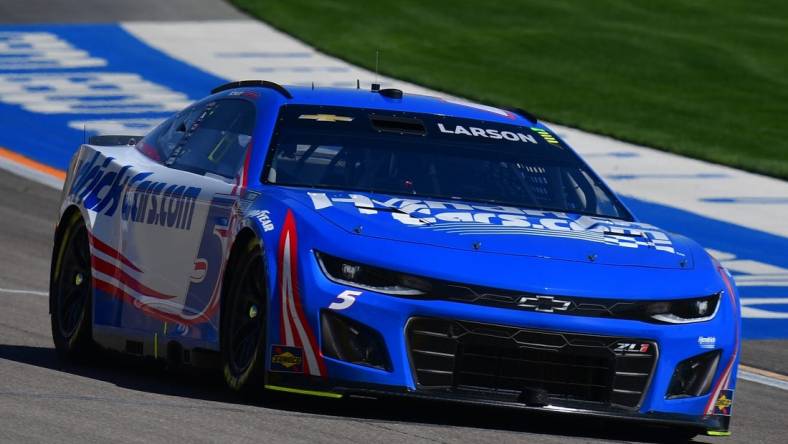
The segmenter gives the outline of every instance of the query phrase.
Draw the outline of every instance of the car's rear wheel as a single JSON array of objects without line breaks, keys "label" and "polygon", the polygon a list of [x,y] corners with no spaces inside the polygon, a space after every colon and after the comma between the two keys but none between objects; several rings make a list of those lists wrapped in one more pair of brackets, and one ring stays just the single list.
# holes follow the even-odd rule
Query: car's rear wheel
[{"label": "car's rear wheel", "polygon": [[53,260],[50,277],[50,310],[53,341],[59,358],[66,360],[87,357],[93,349],[92,328],[92,280],[88,232],[79,212],[75,212],[62,222],[66,224],[53,250]]},{"label": "car's rear wheel", "polygon": [[266,307],[265,273],[260,245],[256,239],[250,239],[238,250],[239,256],[232,260],[227,271],[230,274],[222,305],[221,342],[223,373],[225,381],[232,390],[251,395],[260,395],[264,386],[265,360],[265,335],[267,314]]}]

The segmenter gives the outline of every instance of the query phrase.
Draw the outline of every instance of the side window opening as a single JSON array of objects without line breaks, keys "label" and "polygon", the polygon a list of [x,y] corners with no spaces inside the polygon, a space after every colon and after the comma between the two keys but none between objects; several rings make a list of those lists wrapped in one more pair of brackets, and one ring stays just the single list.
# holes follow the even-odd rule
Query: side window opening
[{"label": "side window opening", "polygon": [[[251,141],[255,119],[255,106],[246,100],[236,99],[225,99],[207,103],[190,124],[187,118],[185,134],[171,150],[165,163],[169,166],[198,174],[220,176],[227,179],[235,178]],[[174,125],[176,134],[179,128]]]},{"label": "side window opening", "polygon": [[170,155],[173,150],[184,137],[188,129],[193,123],[202,108],[199,104],[188,107],[166,120],[152,131],[138,143],[137,148],[139,150],[148,157],[160,163],[165,161]]}]

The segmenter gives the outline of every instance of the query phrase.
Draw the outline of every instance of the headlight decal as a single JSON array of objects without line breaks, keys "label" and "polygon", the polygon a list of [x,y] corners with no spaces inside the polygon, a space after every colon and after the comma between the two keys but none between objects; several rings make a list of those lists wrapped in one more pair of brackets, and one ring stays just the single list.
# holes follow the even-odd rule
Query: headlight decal
[{"label": "headlight decal", "polygon": [[352,261],[338,258],[324,253],[315,252],[319,264],[324,274],[329,280],[340,284],[391,295],[409,297],[423,297],[427,295],[431,285],[427,280],[421,278],[376,267],[362,264]]},{"label": "headlight decal", "polygon": [[676,324],[683,324],[707,321],[714,318],[720,305],[720,293],[706,297],[674,301],[662,301],[649,304],[646,309],[648,314],[654,319],[661,322]]}]

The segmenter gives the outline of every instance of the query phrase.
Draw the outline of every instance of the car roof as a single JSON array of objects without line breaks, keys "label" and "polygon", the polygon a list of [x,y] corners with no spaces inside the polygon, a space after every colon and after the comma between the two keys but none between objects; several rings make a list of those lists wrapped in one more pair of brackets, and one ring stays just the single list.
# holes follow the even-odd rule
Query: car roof
[{"label": "car roof", "polygon": [[283,93],[272,88],[261,86],[241,86],[217,94],[217,96],[234,95],[241,95],[245,92],[254,92],[257,96],[275,100],[275,107],[287,104],[348,107],[432,114],[526,126],[542,126],[535,122],[511,111],[449,97],[445,98],[426,95],[402,92],[402,98],[391,98],[379,92],[363,89],[347,88],[288,86],[283,87],[290,97],[286,97]]}]

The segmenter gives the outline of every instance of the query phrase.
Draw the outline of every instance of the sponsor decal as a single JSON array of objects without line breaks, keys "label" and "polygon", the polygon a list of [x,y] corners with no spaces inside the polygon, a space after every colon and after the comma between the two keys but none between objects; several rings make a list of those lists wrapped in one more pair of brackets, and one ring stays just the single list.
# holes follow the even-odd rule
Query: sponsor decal
[{"label": "sponsor decal", "polygon": [[650,349],[651,344],[647,343],[618,342],[614,348],[614,352],[619,353],[648,353]]},{"label": "sponsor decal", "polygon": [[528,143],[537,144],[537,140],[532,134],[523,134],[525,133],[485,128],[473,127],[465,127],[461,125],[454,125],[453,128],[447,128],[442,123],[438,123],[437,126],[441,133],[476,137],[480,137],[498,140],[503,140]]},{"label": "sponsor decal", "polygon": [[303,353],[302,348],[282,345],[272,345],[270,354],[271,358],[270,371],[278,372],[303,373]]},{"label": "sponsor decal", "polygon": [[274,230],[274,225],[270,218],[270,211],[266,210],[254,210],[249,213],[250,217],[258,220],[262,227],[265,233]]},{"label": "sponsor decal", "polygon": [[[738,365],[737,361],[739,345],[739,327],[738,323],[734,323],[734,334],[735,342],[733,347],[733,351],[727,365],[723,370],[710,395],[707,404],[704,409],[705,415],[713,414],[717,409],[717,402],[721,398],[723,393],[728,392],[730,393],[725,397],[732,402],[733,391],[736,379],[734,373]],[[738,308],[738,303],[729,274],[726,269],[717,263],[718,272],[723,280],[730,303],[734,311]]]},{"label": "sponsor decal", "polygon": [[558,140],[553,137],[549,132],[541,128],[533,127],[530,129],[532,130],[538,134],[546,141],[551,144],[559,144]]},{"label": "sponsor decal", "polygon": [[715,348],[716,344],[716,337],[712,336],[699,336],[697,340],[698,344],[701,348],[707,349],[711,349]]},{"label": "sponsor decal", "polygon": [[717,415],[730,416],[733,400],[733,395],[734,391],[729,389],[721,390],[714,404],[712,414]]},{"label": "sponsor decal", "polygon": [[130,190],[126,195],[121,216],[122,220],[185,230],[190,229],[197,198],[201,192],[200,188],[154,181],[144,181]]},{"label": "sponsor decal", "polygon": [[676,253],[671,241],[667,234],[648,224],[618,221],[599,217],[585,216],[571,217],[567,213],[525,209],[511,206],[410,199],[393,197],[386,200],[376,200],[365,194],[337,192],[333,193],[309,192],[309,196],[315,209],[319,210],[342,205],[353,205],[360,214],[367,215],[383,214],[404,225],[461,235],[470,234],[499,234],[545,236],[578,239],[626,248],[646,247],[669,253]]},{"label": "sponsor decal", "polygon": [[247,98],[252,99],[256,99],[259,97],[259,93],[252,91],[240,90],[236,90],[229,93],[228,92],[228,96],[238,96]]},{"label": "sponsor decal", "polygon": [[[75,169],[76,173],[70,191],[70,195],[81,199],[85,208],[111,218],[120,206],[122,220],[139,223],[186,230],[190,229],[197,198],[201,192],[200,188],[150,180],[151,172],[130,173],[130,165],[123,166],[118,169],[111,166],[113,158],[107,157],[100,161],[100,155],[97,151],[89,161],[85,161]],[[123,189],[128,189],[124,195]]]}]

